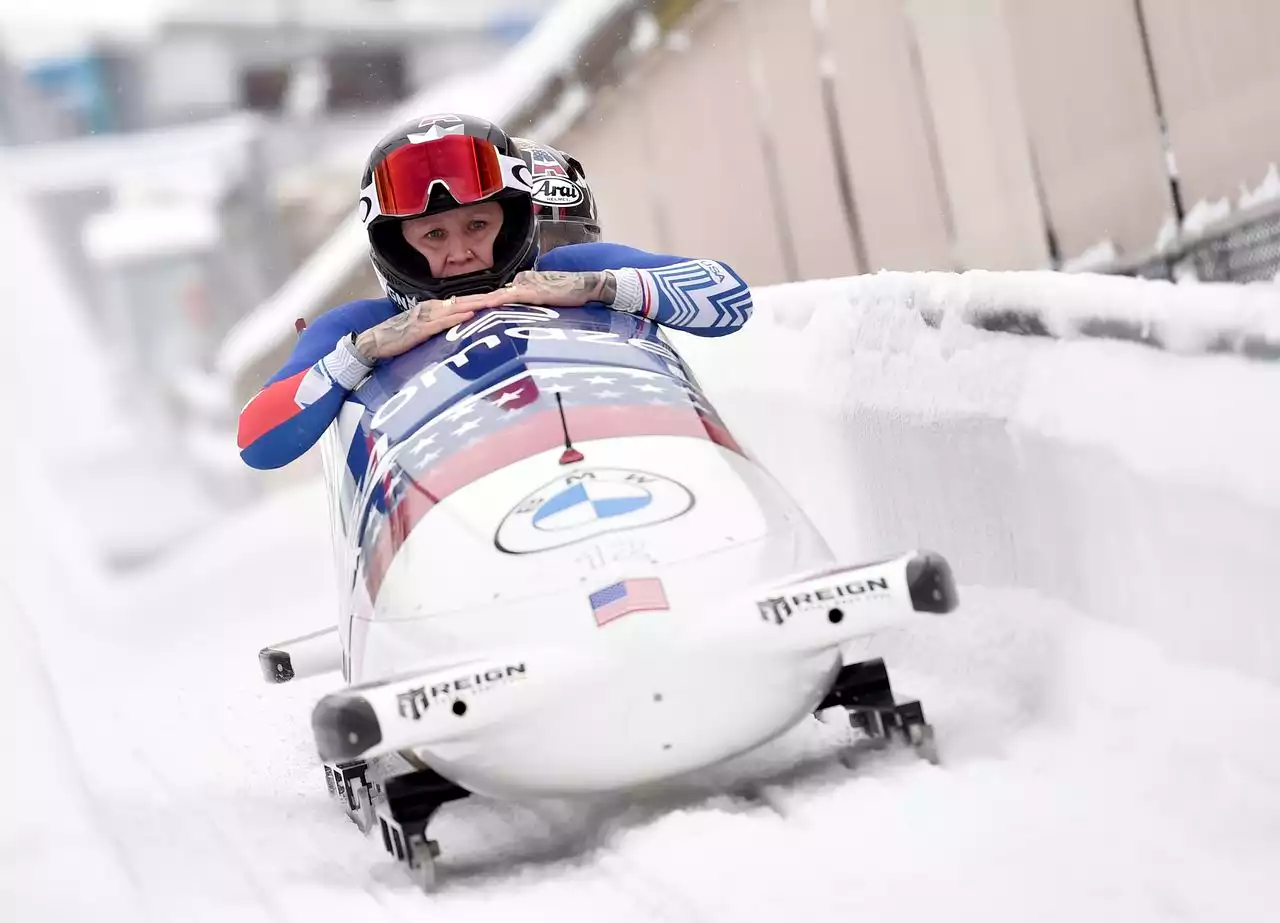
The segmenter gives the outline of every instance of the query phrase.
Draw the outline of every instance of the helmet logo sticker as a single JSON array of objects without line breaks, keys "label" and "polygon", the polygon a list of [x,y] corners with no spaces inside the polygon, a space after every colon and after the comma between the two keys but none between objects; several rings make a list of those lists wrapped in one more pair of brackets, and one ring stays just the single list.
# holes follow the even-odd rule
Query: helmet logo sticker
[{"label": "helmet logo sticker", "polygon": [[542,176],[534,183],[532,196],[535,203],[555,207],[570,207],[580,204],[584,197],[581,188],[575,183],[563,176]]},{"label": "helmet logo sticker", "polygon": [[433,115],[425,117],[419,121],[418,127],[426,127],[432,125],[459,125],[463,124],[463,120],[455,115],[447,114]]},{"label": "helmet logo sticker", "polygon": [[433,140],[437,140],[447,135],[458,135],[465,134],[465,124],[462,119],[451,115],[424,117],[418,124],[418,128],[426,128],[426,132],[411,132],[406,136],[410,142],[415,144]]},{"label": "helmet logo sticker", "polygon": [[458,126],[441,129],[435,126],[424,132],[410,133],[406,136],[410,143],[416,144],[434,140],[438,140],[448,134],[464,134],[464,126],[458,124]]},{"label": "helmet logo sticker", "polygon": [[418,127],[428,129],[425,133],[408,133],[408,140],[412,143],[419,143],[431,140],[436,140],[447,134],[463,134],[465,130],[465,124],[462,119],[451,115],[443,115],[439,116],[428,116],[419,121]]},{"label": "helmet logo sticker", "polygon": [[515,178],[519,183],[527,187],[532,187],[532,182],[529,173],[529,168],[523,163],[519,163],[514,166],[512,171]]}]

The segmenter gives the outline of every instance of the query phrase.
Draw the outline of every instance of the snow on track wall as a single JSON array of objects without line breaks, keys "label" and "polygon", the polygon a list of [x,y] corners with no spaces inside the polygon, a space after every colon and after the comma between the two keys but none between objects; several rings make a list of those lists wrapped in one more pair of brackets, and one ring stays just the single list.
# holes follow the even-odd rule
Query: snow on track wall
[{"label": "snow on track wall", "polygon": [[869,558],[916,545],[947,553],[962,584],[1031,587],[1097,616],[1141,630],[1181,657],[1280,681],[1280,626],[1272,579],[1280,569],[1280,363],[1271,362],[1280,322],[1280,289],[1273,286],[1181,286],[1107,277],[984,273],[893,273],[776,287],[758,292],[756,316],[739,335],[712,341],[676,334],[679,347],[741,439],[785,483],[844,555]]}]

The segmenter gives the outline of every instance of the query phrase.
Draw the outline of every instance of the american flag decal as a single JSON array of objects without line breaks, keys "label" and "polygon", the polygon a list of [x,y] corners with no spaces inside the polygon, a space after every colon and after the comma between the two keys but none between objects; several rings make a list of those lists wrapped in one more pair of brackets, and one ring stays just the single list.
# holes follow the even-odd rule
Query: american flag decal
[{"label": "american flag decal", "polygon": [[660,578],[637,578],[620,581],[598,590],[590,595],[589,599],[597,625],[601,626],[634,611],[668,610],[669,606]]}]

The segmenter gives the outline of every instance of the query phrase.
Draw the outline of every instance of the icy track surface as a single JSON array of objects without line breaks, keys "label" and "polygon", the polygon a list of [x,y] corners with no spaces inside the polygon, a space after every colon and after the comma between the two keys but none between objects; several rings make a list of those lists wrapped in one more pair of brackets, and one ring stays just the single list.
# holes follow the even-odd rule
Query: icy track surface
[{"label": "icy track surface", "polygon": [[[0,776],[7,800],[0,830],[0,918],[6,921],[336,921],[733,921],[1193,921],[1243,923],[1273,919],[1280,902],[1280,648],[1272,586],[1280,565],[1279,367],[1227,357],[1175,357],[1129,344],[1035,341],[954,326],[931,332],[897,297],[850,306],[849,284],[821,283],[804,300],[838,299],[784,330],[757,320],[739,335],[686,350],[721,410],[849,558],[931,545],[954,561],[962,602],[957,613],[874,639],[866,653],[889,660],[898,689],[920,697],[940,736],[942,767],[887,753],[844,767],[835,758],[848,729],[813,721],[761,752],[646,803],[498,806],[477,802],[445,807],[431,829],[443,847],[441,892],[427,897],[330,802],[309,731],[311,705],[333,685],[325,678],[268,688],[258,676],[258,648],[333,623],[328,523],[320,484],[308,483],[219,526],[150,569],[122,578],[101,573],[72,498],[31,451],[0,452]],[[63,432],[64,454],[81,448]]]},{"label": "icy track surface", "polygon": [[[310,629],[330,612],[324,501],[314,485],[279,497],[153,572],[71,610],[47,611],[37,629],[66,743],[51,729],[40,761],[24,767],[52,784],[44,796],[15,799],[21,838],[5,842],[4,902],[11,920],[116,919],[272,921],[436,920],[776,921],[794,916],[822,920],[1254,920],[1280,897],[1280,751],[1274,731],[1280,693],[1271,685],[1170,660],[1144,639],[1023,591],[963,585],[961,610],[920,630],[879,639],[903,688],[920,695],[942,735],[946,765],[937,768],[901,755],[876,755],[848,770],[830,758],[847,732],[816,721],[754,758],[661,801],[633,806],[545,804],[535,810],[463,804],[443,811],[433,829],[448,851],[447,884],[430,898],[415,890],[373,837],[365,840],[330,801],[313,755],[308,713],[325,680],[268,688],[257,679],[255,651],[267,641]],[[762,782],[755,798],[715,793],[744,779]]]}]

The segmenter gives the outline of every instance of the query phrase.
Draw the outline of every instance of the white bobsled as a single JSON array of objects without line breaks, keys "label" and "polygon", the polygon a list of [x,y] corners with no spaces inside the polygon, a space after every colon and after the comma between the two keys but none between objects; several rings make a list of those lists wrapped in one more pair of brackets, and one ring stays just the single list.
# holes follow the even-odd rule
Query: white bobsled
[{"label": "white bobsled", "polygon": [[[506,800],[610,792],[651,785],[737,756],[777,737],[820,708],[844,705],[864,731],[927,743],[929,730],[917,703],[895,700],[881,663],[859,663],[841,651],[849,642],[906,619],[935,617],[957,605],[950,569],[939,555],[915,551],[871,564],[840,563],[779,484],[740,447],[658,327],[642,319],[613,311],[514,307],[488,312],[377,369],[349,401],[323,442],[337,565],[344,592],[336,631],[265,649],[259,657],[271,681],[340,668],[346,685],[321,699],[312,715],[315,738],[333,789],[363,828],[378,818],[386,846],[429,880],[436,850],[424,829],[439,804],[474,793]],[[370,768],[390,756],[407,771],[379,776]]]}]

